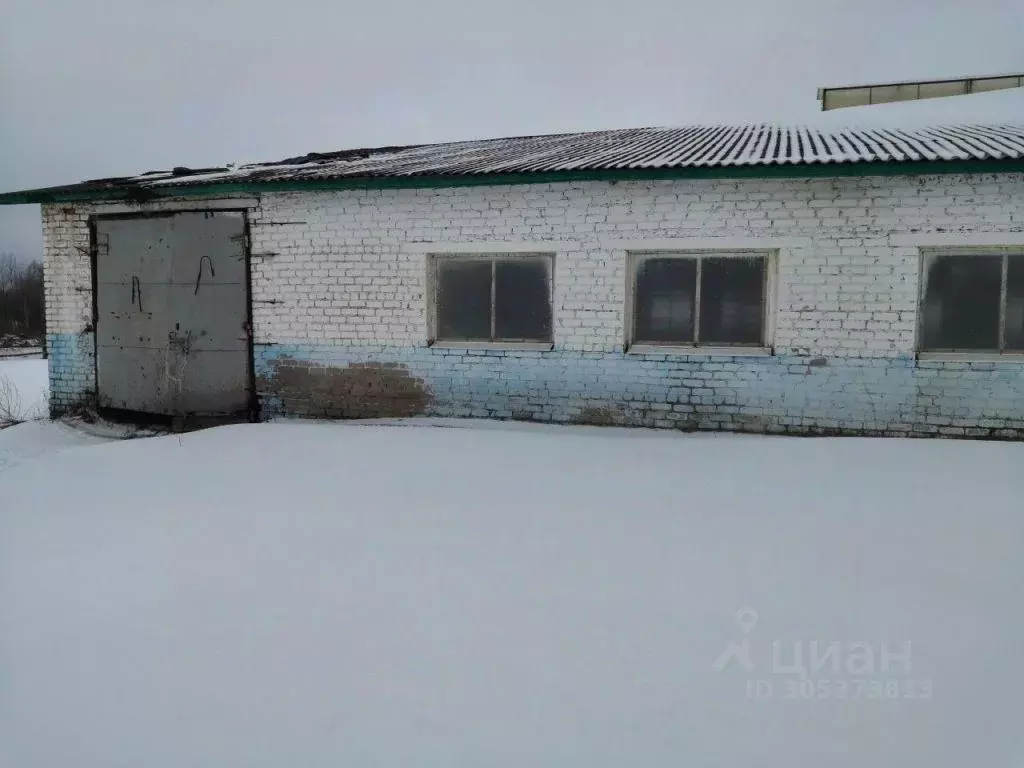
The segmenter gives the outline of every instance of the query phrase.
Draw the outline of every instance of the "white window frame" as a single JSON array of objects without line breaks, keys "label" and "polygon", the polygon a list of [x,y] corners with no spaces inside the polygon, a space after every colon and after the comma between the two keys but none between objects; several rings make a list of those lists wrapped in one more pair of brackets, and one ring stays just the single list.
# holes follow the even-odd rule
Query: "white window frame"
[{"label": "white window frame", "polygon": [[[555,313],[554,290],[556,261],[554,252],[502,251],[478,252],[457,251],[427,254],[427,318],[428,346],[434,348],[468,349],[527,350],[547,351],[554,348],[555,326]],[[503,341],[443,340],[438,338],[438,314],[437,310],[439,287],[438,270],[440,264],[446,261],[471,262],[486,262],[535,260],[541,258],[548,262],[548,300],[551,313],[551,341]],[[492,267],[491,316],[492,330],[495,316],[494,304],[496,296],[493,283],[495,273]]]},{"label": "white window frame", "polygon": [[[761,248],[751,249],[734,249],[636,250],[627,252],[625,319],[625,332],[624,345],[627,352],[637,354],[669,354],[707,356],[767,356],[773,354],[774,320],[776,312],[777,260],[778,250]],[[748,258],[752,256],[765,258],[765,274],[762,291],[762,338],[760,344],[744,345],[713,345],[637,342],[635,338],[635,307],[639,266],[644,260],[673,258],[698,260],[695,318],[699,329],[700,299],[700,261],[707,258]]]},{"label": "white window frame", "polygon": [[1000,300],[1000,326],[999,330],[1000,344],[1005,340],[1005,324],[1008,262],[1009,256],[1024,256],[1024,245],[1005,245],[975,245],[940,247],[920,247],[919,252],[919,273],[916,315],[915,344],[917,359],[956,362],[1024,362],[1024,350],[953,350],[927,349],[923,347],[924,308],[927,289],[927,269],[930,259],[941,256],[1002,256],[1002,270]]}]

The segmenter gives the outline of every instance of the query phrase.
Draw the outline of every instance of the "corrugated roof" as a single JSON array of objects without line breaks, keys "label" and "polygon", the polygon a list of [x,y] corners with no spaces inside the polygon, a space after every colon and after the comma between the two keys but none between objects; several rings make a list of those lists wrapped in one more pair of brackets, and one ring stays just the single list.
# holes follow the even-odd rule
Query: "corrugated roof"
[{"label": "corrugated roof", "polygon": [[[472,177],[584,172],[663,171],[674,169],[748,169],[788,166],[845,166],[856,164],[975,162],[1024,160],[1024,124],[946,126],[914,129],[888,129],[882,128],[826,130],[757,124],[740,126],[695,126],[671,128],[643,128],[350,150],[288,158],[280,161],[210,169],[182,168],[0,196],[0,202],[26,202],[47,200],[44,193],[72,200],[76,193],[93,198],[120,191],[167,195],[174,188],[231,184],[301,184],[349,179],[414,179],[418,177]],[[12,199],[35,195],[39,200]]]}]

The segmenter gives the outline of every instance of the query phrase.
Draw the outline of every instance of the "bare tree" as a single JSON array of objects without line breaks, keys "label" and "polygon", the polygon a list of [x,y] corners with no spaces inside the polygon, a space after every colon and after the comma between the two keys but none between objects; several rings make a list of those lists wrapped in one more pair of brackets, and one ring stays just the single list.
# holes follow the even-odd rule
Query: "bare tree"
[{"label": "bare tree", "polygon": [[25,338],[38,338],[44,335],[45,329],[43,269],[38,260],[25,264],[18,261],[13,254],[0,254],[0,336],[9,335]]},{"label": "bare tree", "polygon": [[22,421],[22,405],[19,392],[8,378],[0,375],[0,428]]}]

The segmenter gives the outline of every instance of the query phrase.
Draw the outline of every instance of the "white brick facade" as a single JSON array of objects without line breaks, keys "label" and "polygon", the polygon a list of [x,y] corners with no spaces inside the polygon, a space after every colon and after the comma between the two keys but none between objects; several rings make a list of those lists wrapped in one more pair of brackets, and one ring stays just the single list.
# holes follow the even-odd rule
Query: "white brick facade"
[{"label": "white brick facade", "polygon": [[44,276],[46,300],[46,325],[48,333],[80,333],[92,325],[92,283],[90,254],[90,234],[88,224],[89,209],[84,206],[53,206],[42,207],[44,258]]},{"label": "white brick facade", "polygon": [[914,353],[920,249],[894,242],[894,236],[918,233],[1016,233],[1018,242],[1024,229],[1024,179],[1021,175],[957,176],[875,177],[810,180],[733,181],[593,182],[533,186],[268,194],[251,217],[254,317],[258,343],[350,342],[425,345],[425,252],[459,248],[467,243],[487,243],[496,251],[525,242],[556,254],[555,339],[560,348],[584,351],[621,349],[623,338],[627,249],[768,247],[779,249],[774,345],[779,353],[855,357],[887,357]]},{"label": "white brick facade", "polygon": [[[979,175],[883,176],[808,179],[585,182],[507,186],[268,193],[238,203],[249,209],[254,343],[258,347],[356,347],[423,348],[427,345],[426,261],[430,252],[532,250],[555,254],[554,321],[555,352],[622,353],[624,339],[628,252],[655,250],[769,249],[777,254],[771,326],[774,351],[778,357],[877,360],[914,358],[921,245],[1024,244],[1024,174]],[[92,329],[87,217],[101,208],[79,204],[44,207],[49,333],[70,334]],[[202,209],[204,200],[162,204]]]}]

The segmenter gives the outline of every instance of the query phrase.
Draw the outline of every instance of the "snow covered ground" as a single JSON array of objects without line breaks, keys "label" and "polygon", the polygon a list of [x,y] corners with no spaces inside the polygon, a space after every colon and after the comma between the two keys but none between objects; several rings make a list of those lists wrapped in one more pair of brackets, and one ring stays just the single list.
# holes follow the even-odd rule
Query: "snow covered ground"
[{"label": "snow covered ground", "polygon": [[470,425],[466,428],[300,423],[230,426],[179,436],[110,442],[43,421],[2,430],[0,446],[12,460],[0,472],[0,765],[39,768],[337,766],[869,766],[1021,766],[1024,753],[1020,716],[1024,518],[1024,445],[975,442],[737,437],[576,428]]},{"label": "snow covered ground", "polygon": [[37,346],[29,346],[17,348],[9,348],[0,346],[0,360],[7,359],[40,357],[42,354],[42,348]]},{"label": "snow covered ground", "polygon": [[0,359],[0,428],[6,423],[43,417],[47,411],[48,385],[47,361],[42,359],[10,358],[12,359]]},{"label": "snow covered ground", "polygon": [[94,435],[64,423],[45,420],[37,420],[9,427],[0,431],[0,514],[8,509],[7,496],[7,486],[3,479],[3,472],[36,457],[55,453],[69,448],[106,442],[113,438]]}]

